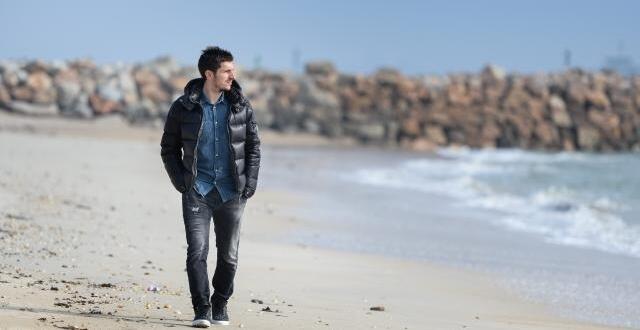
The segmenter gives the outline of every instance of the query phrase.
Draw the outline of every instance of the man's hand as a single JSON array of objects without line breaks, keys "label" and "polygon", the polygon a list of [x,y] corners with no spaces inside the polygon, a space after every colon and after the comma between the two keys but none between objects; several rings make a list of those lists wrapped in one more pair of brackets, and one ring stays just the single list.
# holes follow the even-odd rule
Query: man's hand
[{"label": "man's hand", "polygon": [[256,191],[252,189],[248,189],[244,188],[246,189],[242,192],[242,197],[245,199],[250,199],[248,198],[252,197],[255,192]]}]

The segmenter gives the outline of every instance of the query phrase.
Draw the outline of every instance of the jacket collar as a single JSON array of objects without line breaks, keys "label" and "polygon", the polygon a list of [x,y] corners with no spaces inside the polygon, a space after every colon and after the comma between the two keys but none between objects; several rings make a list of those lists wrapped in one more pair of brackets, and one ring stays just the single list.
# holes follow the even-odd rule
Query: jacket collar
[{"label": "jacket collar", "polygon": [[[199,104],[200,97],[204,86],[204,78],[195,78],[188,82],[184,89],[184,93],[181,97],[180,100],[187,110],[193,110],[195,106]],[[231,88],[229,91],[224,91],[224,98],[228,101],[233,112],[239,112],[242,105],[244,105],[247,101],[243,94],[240,86],[235,79],[233,80]]]}]

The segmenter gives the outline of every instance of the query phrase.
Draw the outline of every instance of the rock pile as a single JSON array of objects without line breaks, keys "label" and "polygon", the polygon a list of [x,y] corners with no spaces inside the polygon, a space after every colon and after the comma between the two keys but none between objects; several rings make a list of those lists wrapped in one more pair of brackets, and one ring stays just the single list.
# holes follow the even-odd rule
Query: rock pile
[{"label": "rock pile", "polygon": [[135,65],[116,64],[99,66],[88,60],[46,63],[38,60],[26,62],[12,61],[0,61],[0,106],[14,112],[32,115],[59,115],[73,117],[89,118],[110,113],[121,113],[133,122],[164,117],[171,101],[180,94],[189,77],[197,74],[197,70],[179,67],[172,58],[164,57],[143,64]]},{"label": "rock pile", "polygon": [[[640,149],[640,76],[625,78],[612,72],[587,72],[577,69],[556,73],[525,75],[509,73],[491,64],[479,73],[408,77],[392,69],[381,69],[369,76],[340,74],[330,62],[307,63],[304,74],[277,73],[255,70],[241,72],[239,80],[252,103],[261,126],[282,131],[304,131],[333,137],[348,136],[370,144],[393,145],[422,150],[439,146],[464,145],[476,148],[514,147],[527,149],[604,151]],[[120,64],[99,66],[87,60],[47,63],[40,61],[0,61],[0,106],[10,111],[32,115],[57,115],[87,118],[112,113],[119,113],[135,123],[162,122],[172,100],[179,96],[188,80],[199,75],[195,67],[180,67],[172,58],[164,57],[143,64],[131,65]]]}]

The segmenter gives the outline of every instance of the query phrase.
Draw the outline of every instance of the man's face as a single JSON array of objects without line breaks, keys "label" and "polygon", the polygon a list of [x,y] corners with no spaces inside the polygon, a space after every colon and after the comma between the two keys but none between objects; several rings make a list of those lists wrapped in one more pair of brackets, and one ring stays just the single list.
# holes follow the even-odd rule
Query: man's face
[{"label": "man's face", "polygon": [[212,81],[217,89],[227,91],[231,89],[232,82],[235,78],[235,69],[233,61],[226,61],[222,63],[214,75],[212,71],[207,70],[207,79]]}]

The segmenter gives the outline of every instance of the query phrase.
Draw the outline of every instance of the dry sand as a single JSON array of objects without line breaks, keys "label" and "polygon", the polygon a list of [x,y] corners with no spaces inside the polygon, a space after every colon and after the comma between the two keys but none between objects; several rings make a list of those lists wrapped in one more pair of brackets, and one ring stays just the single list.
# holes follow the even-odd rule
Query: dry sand
[{"label": "dry sand", "polygon": [[[78,121],[48,118],[26,118],[0,112],[0,325],[0,329],[60,328],[65,329],[139,329],[189,326],[192,316],[185,266],[186,246],[178,193],[170,186],[159,157],[160,128],[130,128],[116,117],[93,121]],[[260,190],[248,203],[244,218],[235,293],[229,304],[231,328],[266,329],[595,329],[606,328],[559,318],[544,306],[524,301],[496,286],[487,275],[420,262],[333,251],[279,242],[290,230],[313,225],[308,219],[285,216],[294,204],[299,207],[311,202],[298,198],[294,187],[286,191]],[[331,142],[316,137],[300,135],[295,136],[261,132],[264,144],[324,145]],[[208,265],[215,265],[215,254],[212,246]],[[375,306],[384,306],[384,311],[370,310]]]}]

